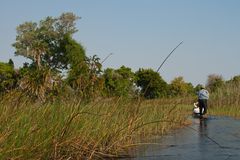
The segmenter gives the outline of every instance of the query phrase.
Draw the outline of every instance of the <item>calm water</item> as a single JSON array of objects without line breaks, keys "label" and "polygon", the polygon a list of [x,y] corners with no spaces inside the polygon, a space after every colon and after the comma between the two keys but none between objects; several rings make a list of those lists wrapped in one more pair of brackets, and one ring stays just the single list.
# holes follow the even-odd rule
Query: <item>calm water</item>
[{"label": "calm water", "polygon": [[144,142],[149,143],[153,143],[146,145],[135,148],[132,152],[134,158],[131,158],[131,160],[141,160],[145,159],[150,160],[216,160],[240,160],[240,120],[236,120],[231,118],[223,117],[217,117],[209,116],[208,119],[202,120],[192,118],[193,123],[191,126],[187,127],[177,130],[170,134],[162,138],[156,137],[149,139]]}]

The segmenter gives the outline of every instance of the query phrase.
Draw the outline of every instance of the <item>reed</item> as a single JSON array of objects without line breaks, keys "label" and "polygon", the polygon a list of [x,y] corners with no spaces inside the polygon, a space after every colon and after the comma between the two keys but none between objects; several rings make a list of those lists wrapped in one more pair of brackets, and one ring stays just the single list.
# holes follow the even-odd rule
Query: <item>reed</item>
[{"label": "reed", "polygon": [[102,99],[86,104],[77,101],[69,102],[53,103],[39,104],[30,102],[26,100],[28,98],[21,98],[20,102],[14,106],[6,100],[2,100],[0,104],[0,159],[90,159],[102,159],[107,158],[120,157],[127,154],[128,149],[141,137],[143,138],[152,134],[164,134],[175,128],[185,125],[187,117],[186,112],[187,108],[181,105],[179,101],[169,100],[170,104],[162,103],[162,100],[153,100],[141,101],[124,99],[120,98]]},{"label": "reed", "polygon": [[239,113],[240,107],[240,84],[238,83],[229,83],[231,84],[227,84],[220,88],[214,93],[211,96],[209,103],[209,110],[211,114],[229,116],[236,117],[240,117],[240,111]]}]

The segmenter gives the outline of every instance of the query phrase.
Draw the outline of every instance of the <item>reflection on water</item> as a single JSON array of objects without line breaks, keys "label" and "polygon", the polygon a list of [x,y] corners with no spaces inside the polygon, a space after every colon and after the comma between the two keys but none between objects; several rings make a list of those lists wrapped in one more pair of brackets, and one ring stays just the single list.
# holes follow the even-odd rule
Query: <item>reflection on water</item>
[{"label": "reflection on water", "polygon": [[192,118],[192,125],[176,131],[166,136],[162,137],[156,137],[143,141],[143,143],[148,143],[148,144],[135,148],[132,152],[134,158],[130,159],[137,160],[141,160],[145,159],[156,160],[160,159],[163,160],[209,160],[213,159],[222,160],[240,160],[240,121],[233,119],[225,117],[215,117],[211,116],[206,119],[201,120],[197,118]]},{"label": "reflection on water", "polygon": [[199,127],[199,134],[203,136],[200,137],[204,136],[202,137],[207,136],[207,119],[199,119],[200,122],[198,123],[200,124]]}]

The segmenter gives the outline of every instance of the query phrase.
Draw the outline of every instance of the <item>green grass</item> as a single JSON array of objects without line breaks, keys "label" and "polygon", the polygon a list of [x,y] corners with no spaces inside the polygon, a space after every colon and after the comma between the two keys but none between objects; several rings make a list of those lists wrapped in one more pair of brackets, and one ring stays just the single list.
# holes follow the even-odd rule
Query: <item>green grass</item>
[{"label": "green grass", "polygon": [[164,134],[173,129],[185,125],[186,121],[188,107],[180,105],[178,101],[169,101],[168,104],[161,100],[141,101],[135,101],[117,98],[105,99],[86,104],[71,102],[39,105],[24,101],[16,106],[8,105],[11,103],[2,102],[0,105],[0,159],[77,159],[101,159],[105,157],[112,157],[127,154],[129,147],[133,145],[139,137],[145,137],[154,134]]}]

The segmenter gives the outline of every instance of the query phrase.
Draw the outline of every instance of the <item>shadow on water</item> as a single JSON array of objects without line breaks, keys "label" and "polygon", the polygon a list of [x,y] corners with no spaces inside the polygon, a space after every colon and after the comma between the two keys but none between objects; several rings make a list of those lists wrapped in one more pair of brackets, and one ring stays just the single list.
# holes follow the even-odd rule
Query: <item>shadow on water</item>
[{"label": "shadow on water", "polygon": [[141,160],[145,159],[152,160],[158,159],[165,160],[209,160],[213,159],[220,160],[240,160],[240,120],[236,120],[231,118],[225,117],[218,117],[210,116],[206,119],[192,118],[192,125],[175,131],[163,137],[152,137],[154,138],[144,140],[142,143],[145,144],[135,148],[131,152],[134,158],[130,158],[130,160]]}]

